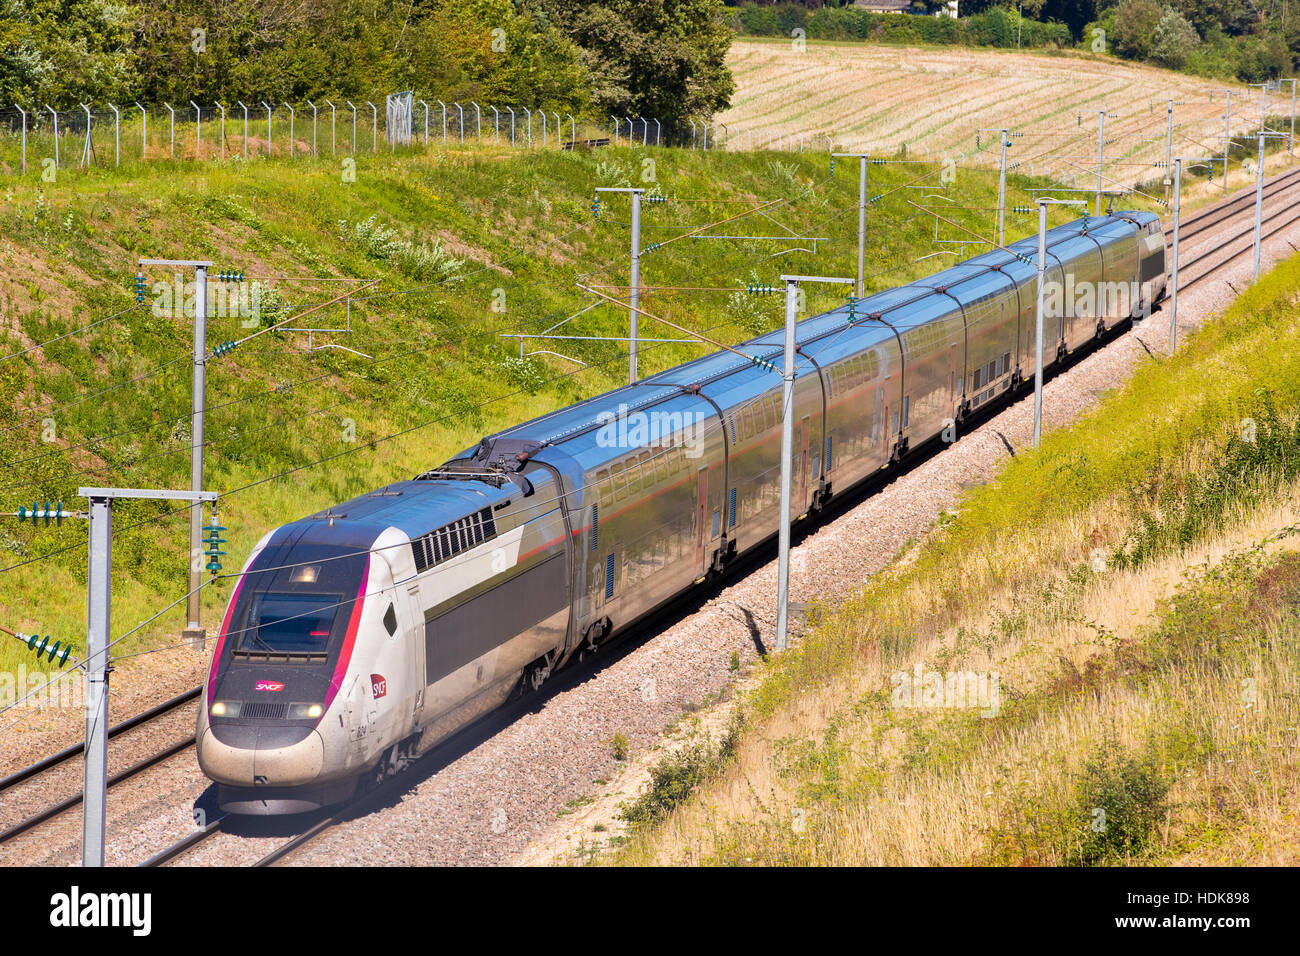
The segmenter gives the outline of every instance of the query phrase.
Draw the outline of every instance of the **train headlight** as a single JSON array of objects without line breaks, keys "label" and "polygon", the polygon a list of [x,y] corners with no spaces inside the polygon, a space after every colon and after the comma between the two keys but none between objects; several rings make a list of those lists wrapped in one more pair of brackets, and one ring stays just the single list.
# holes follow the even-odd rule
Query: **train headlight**
[{"label": "train headlight", "polygon": [[323,712],[323,706],[319,704],[295,703],[290,705],[289,710],[289,719],[315,719],[320,717]]},{"label": "train headlight", "polygon": [[216,701],[211,705],[210,712],[212,716],[219,717],[238,717],[240,713],[242,705],[240,702],[225,701]]}]

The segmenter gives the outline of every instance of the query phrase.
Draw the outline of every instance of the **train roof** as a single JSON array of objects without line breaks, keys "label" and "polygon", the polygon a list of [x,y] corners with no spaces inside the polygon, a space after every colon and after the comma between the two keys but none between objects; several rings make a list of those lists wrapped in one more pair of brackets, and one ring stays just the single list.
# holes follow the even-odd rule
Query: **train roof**
[{"label": "train roof", "polygon": [[387,528],[395,527],[414,538],[460,518],[508,499],[516,489],[513,484],[500,485],[471,479],[443,480],[420,478],[396,482],[285,525],[276,531],[268,546],[284,544],[336,547],[346,550],[368,549]]}]

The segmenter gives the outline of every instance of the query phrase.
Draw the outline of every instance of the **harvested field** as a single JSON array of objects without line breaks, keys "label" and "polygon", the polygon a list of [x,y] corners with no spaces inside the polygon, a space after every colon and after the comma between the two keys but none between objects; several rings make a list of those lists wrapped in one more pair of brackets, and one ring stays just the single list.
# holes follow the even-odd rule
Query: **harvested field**
[{"label": "harvested field", "polygon": [[[1098,113],[1105,109],[1105,177],[1115,184],[1134,185],[1161,179],[1166,150],[1168,100],[1174,100],[1173,155],[1191,156],[1223,155],[1225,97],[1224,84],[1105,57],[1074,53],[1021,53],[963,48],[913,48],[852,43],[810,42],[801,52],[786,40],[741,39],[734,42],[729,59],[738,86],[729,109],[717,117],[734,149],[768,141],[769,135],[810,134],[816,149],[826,149],[828,135],[839,149],[893,155],[903,148],[929,157],[944,153],[961,163],[998,164],[997,137],[977,130],[1005,126],[1017,131],[1007,157],[1023,173],[1043,175],[1082,187],[1095,185]],[[1232,87],[1230,123],[1234,136],[1259,128],[1259,93],[1237,84]],[[1269,114],[1290,117],[1290,97],[1270,97]],[[1241,175],[1241,162],[1253,158],[1234,148],[1229,173]]]}]

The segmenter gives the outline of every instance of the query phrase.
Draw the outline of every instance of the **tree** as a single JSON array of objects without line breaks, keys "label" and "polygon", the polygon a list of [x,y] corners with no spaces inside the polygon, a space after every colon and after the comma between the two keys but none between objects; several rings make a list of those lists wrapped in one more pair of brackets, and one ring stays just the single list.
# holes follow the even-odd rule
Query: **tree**
[{"label": "tree", "polygon": [[0,0],[0,104],[13,102],[67,104],[124,96],[137,82],[129,43],[134,11],[126,5],[108,0]]},{"label": "tree", "polygon": [[555,24],[582,48],[583,60],[591,76],[593,106],[597,113],[661,118],[708,117],[727,106],[736,86],[725,61],[733,32],[722,22],[722,0],[537,0]]},{"label": "tree", "polygon": [[1200,38],[1192,24],[1178,12],[1171,7],[1166,7],[1154,32],[1151,54],[1157,60],[1169,67],[1176,69],[1182,67],[1191,53],[1200,42]]},{"label": "tree", "polygon": [[1147,59],[1151,53],[1154,33],[1163,15],[1163,9],[1158,0],[1122,0],[1116,11],[1114,44],[1117,52],[1124,56],[1139,59]]}]

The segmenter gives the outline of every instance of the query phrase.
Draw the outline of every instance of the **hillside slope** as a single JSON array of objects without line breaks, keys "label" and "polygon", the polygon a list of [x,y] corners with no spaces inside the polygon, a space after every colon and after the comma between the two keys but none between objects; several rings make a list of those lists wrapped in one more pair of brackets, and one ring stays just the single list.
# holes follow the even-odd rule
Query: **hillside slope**
[{"label": "hillside slope", "polygon": [[[575,283],[626,283],[629,206],[606,193],[598,222],[591,214],[595,186],[656,183],[673,202],[646,207],[643,245],[697,230],[707,234],[818,237],[818,241],[682,239],[643,257],[645,284],[742,290],[750,282],[774,283],[782,272],[853,275],[856,258],[856,169],[831,176],[826,156],[722,153],[682,150],[515,153],[486,149],[357,157],[354,183],[341,165],[307,158],[128,164],[119,171],[61,172],[57,183],[20,180],[0,195],[0,501],[5,510],[47,499],[77,508],[76,489],[87,484],[174,488],[188,487],[191,320],[159,310],[175,277],[150,270],[146,306],[136,307],[130,290],[137,258],[206,258],[267,285],[256,322],[219,314],[210,322],[209,345],[245,336],[377,278],[380,284],[310,316],[312,327],[353,330],[308,336],[299,332],[272,332],[208,363],[207,486],[222,493],[228,572],[267,529],[438,463],[495,429],[625,382],[625,345],[591,340],[527,340],[528,359],[503,332],[542,332],[594,303]],[[0,528],[0,624],[78,640],[84,631],[85,528],[77,522],[37,529],[8,520]],[[114,635],[124,633],[184,594],[185,523],[159,504],[123,502],[117,510],[114,546]],[[869,216],[870,290],[934,271],[933,223],[913,214],[912,191],[892,188],[927,172],[914,166],[872,167],[872,186],[887,194]],[[735,342],[781,322],[778,298],[723,292],[646,292],[645,307],[720,342]],[[626,310],[599,306],[555,330],[557,335],[626,335]],[[986,171],[962,172],[949,188],[976,208],[994,205],[996,182]],[[712,344],[644,344],[641,375],[693,357]],[[173,609],[119,647],[127,651],[174,641],[182,611]],[[211,626],[229,591],[225,581],[204,590],[205,620]],[[812,313],[839,303],[841,294],[814,287],[806,305]],[[954,214],[969,229],[988,231],[986,210]],[[662,340],[684,337],[647,319],[641,335]],[[5,641],[0,666],[15,666],[24,651]],[[1009,218],[1009,236],[1025,233],[1024,219]],[[1010,202],[1024,202],[1023,180],[1014,181]],[[732,220],[761,202],[765,213]]]},{"label": "hillside slope", "polygon": [[621,862],[916,865],[1286,864],[1297,860],[1297,674],[1300,670],[1300,368],[1300,328],[1293,310],[1300,285],[1300,256],[1292,256],[1217,318],[1184,340],[1174,358],[1154,356],[1075,424],[1047,434],[1040,449],[1014,455],[995,481],[972,489],[919,542],[842,608],[820,608],[813,629],[794,650],[766,661],[735,709],[735,720],[660,762],[644,792],[627,801],[624,817],[640,825]]}]

